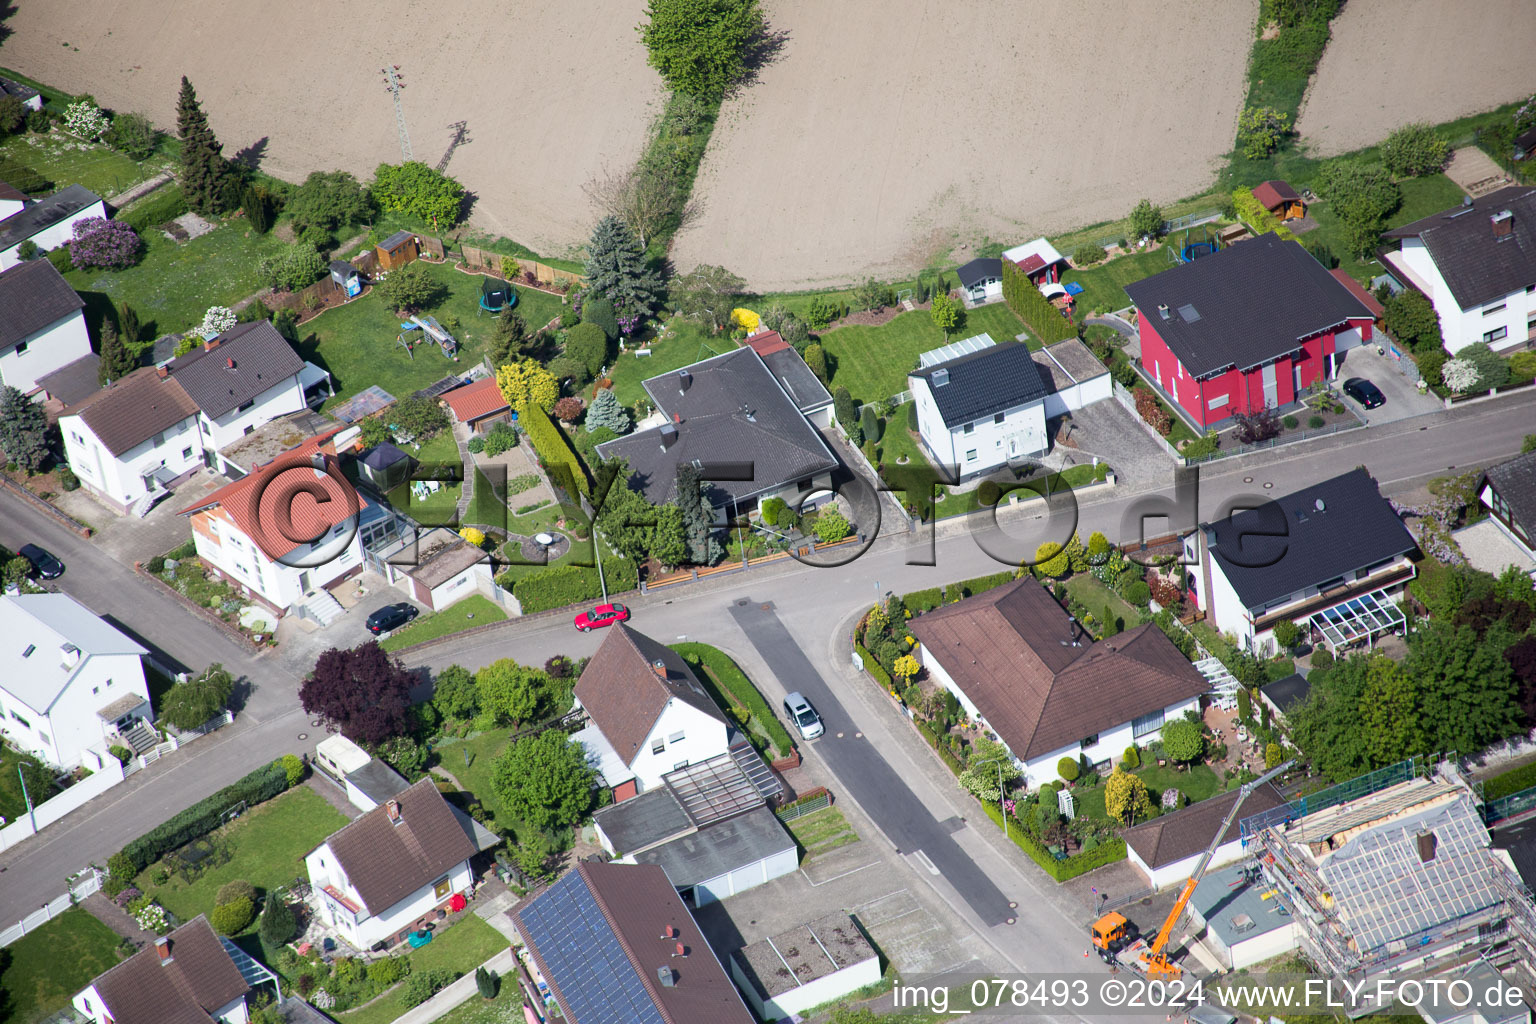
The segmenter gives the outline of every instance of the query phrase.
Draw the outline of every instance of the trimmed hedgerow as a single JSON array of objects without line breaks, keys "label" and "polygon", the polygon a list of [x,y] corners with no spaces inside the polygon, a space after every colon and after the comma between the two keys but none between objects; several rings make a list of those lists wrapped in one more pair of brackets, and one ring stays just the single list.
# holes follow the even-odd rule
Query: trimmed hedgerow
[{"label": "trimmed hedgerow", "polygon": [[[591,601],[603,595],[596,568],[585,568],[572,565],[563,565],[548,568],[516,580],[511,588],[525,614],[553,609]],[[603,570],[610,595],[635,589],[638,584],[638,575],[634,563],[626,559],[611,557],[603,559]]]},{"label": "trimmed hedgerow", "polygon": [[793,742],[787,730],[773,713],[766,699],[734,661],[718,649],[705,644],[689,642],[670,646],[683,657],[695,674],[703,675],[703,669],[708,668],[711,676],[756,718],[774,745],[779,757],[787,757],[793,749]]},{"label": "trimmed hedgerow", "polygon": [[137,874],[164,854],[213,831],[221,825],[226,811],[243,801],[249,806],[266,801],[288,789],[288,778],[281,761],[274,761],[250,773],[235,783],[185,809],[155,828],[128,843],[121,852],[133,866]]}]

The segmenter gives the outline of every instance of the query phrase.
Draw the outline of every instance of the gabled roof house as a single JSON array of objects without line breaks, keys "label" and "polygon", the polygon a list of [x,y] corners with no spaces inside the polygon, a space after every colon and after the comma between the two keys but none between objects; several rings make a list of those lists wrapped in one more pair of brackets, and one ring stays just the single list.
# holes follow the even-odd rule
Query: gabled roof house
[{"label": "gabled roof house", "polygon": [[985,333],[922,354],[919,368],[910,372],[907,379],[917,411],[919,433],[933,463],[955,480],[972,478],[1016,460],[1043,453],[1050,445],[1046,430],[1046,401],[1051,389],[1033,360],[1028,346],[1015,340],[998,344]]},{"label": "gabled roof house", "polygon": [[543,982],[563,1018],[571,1024],[752,1024],[755,1020],[679,896],[660,866],[580,862],[573,871],[512,914],[515,926],[524,939],[536,983]]},{"label": "gabled roof house", "polygon": [[42,258],[0,271],[0,385],[14,387],[28,395],[41,391],[43,378],[76,361],[92,357],[91,344],[83,313],[85,303],[50,262]]},{"label": "gabled roof house", "polygon": [[1357,469],[1200,527],[1184,539],[1185,558],[1194,587],[1191,597],[1218,631],[1236,636],[1243,646],[1262,652],[1273,649],[1274,627],[1283,620],[1298,623],[1309,641],[1337,649],[1403,628],[1404,618],[1395,603],[1416,572],[1413,559],[1418,547],[1397,513],[1364,468]]},{"label": "gabled roof house", "polygon": [[0,272],[22,263],[20,247],[30,240],[40,252],[52,250],[71,242],[76,222],[93,217],[106,218],[106,210],[102,198],[77,183],[41,199],[24,198],[22,206],[0,220]]},{"label": "gabled roof house", "polygon": [[251,989],[231,953],[231,944],[217,936],[201,914],[92,980],[72,1001],[77,1012],[97,1024],[245,1024],[249,1016],[245,998]]},{"label": "gabled roof house", "polygon": [[1536,452],[1531,452],[1487,468],[1479,488],[1479,500],[1491,511],[1491,519],[1525,557],[1527,565],[1536,561]]},{"label": "gabled roof house", "polygon": [[1483,341],[1496,351],[1507,351],[1527,344],[1536,334],[1536,186],[1512,186],[1475,199],[1469,199],[1459,206],[1385,232],[1384,239],[1400,241],[1400,249],[1383,253],[1384,259],[1412,286],[1430,299],[1438,315],[1444,347],[1453,354],[1472,344]]},{"label": "gabled roof house", "polygon": [[1371,339],[1375,316],[1354,294],[1296,242],[1283,240],[1271,232],[1125,286],[1136,308],[1142,368],[1160,390],[1200,429],[1218,425],[1235,414],[1290,407],[1308,386],[1336,377],[1338,355]]},{"label": "gabled roof house", "polygon": [[[1181,884],[1189,877],[1238,797],[1239,791],[1235,789],[1134,825],[1124,831],[1128,858],[1147,878],[1154,889]],[[1212,870],[1242,859],[1246,854],[1240,831],[1241,819],[1278,808],[1286,802],[1273,784],[1267,783],[1251,792],[1241,810],[1241,817],[1229,826],[1209,865]]]},{"label": "gabled roof house", "polygon": [[1037,581],[1027,577],[912,618],[909,626],[919,643],[920,660],[934,681],[951,691],[972,718],[998,735],[1032,786],[1057,779],[1057,761],[1070,756],[1096,765],[1121,755],[1127,746],[1152,742],[1166,721],[1197,709],[1210,684],[1153,623],[1139,626],[1102,641],[1094,641]]}]

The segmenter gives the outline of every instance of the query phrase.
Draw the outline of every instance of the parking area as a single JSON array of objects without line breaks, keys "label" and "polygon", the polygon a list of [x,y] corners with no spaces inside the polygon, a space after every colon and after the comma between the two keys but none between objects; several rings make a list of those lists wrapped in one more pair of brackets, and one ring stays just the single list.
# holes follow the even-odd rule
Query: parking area
[{"label": "parking area", "polygon": [[364,627],[367,617],[380,608],[400,602],[414,603],[404,591],[389,585],[376,573],[367,571],[330,589],[343,608],[342,613],[325,626],[291,615],[285,616],[279,625],[277,634],[285,662],[308,665],[323,651],[330,648],[350,648],[373,638]]},{"label": "parking area", "polygon": [[1343,399],[1352,410],[1365,418],[1368,425],[1375,426],[1442,410],[1442,402],[1432,394],[1420,394],[1416,388],[1417,370],[1407,358],[1401,367],[1390,355],[1378,355],[1374,345],[1367,344],[1352,349],[1340,357],[1336,385],[1341,388],[1344,381],[1353,377],[1362,377],[1369,380],[1381,390],[1386,399],[1384,405],[1368,411],[1347,396]]},{"label": "parking area", "polygon": [[1157,442],[1135,415],[1114,399],[1110,398],[1086,406],[1073,412],[1062,442],[1054,449],[1053,454],[1069,455],[1074,463],[1088,463],[1094,455],[1113,468],[1121,484],[1166,483],[1172,461],[1165,447]]}]

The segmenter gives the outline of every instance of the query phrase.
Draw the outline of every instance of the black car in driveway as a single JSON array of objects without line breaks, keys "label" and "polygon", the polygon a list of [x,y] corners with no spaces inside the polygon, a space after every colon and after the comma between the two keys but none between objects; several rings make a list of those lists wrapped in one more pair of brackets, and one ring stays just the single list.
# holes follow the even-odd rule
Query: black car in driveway
[{"label": "black car in driveway", "polygon": [[402,602],[381,608],[372,613],[366,621],[365,626],[370,633],[377,636],[398,628],[413,620],[419,614],[419,610],[411,604]]},{"label": "black car in driveway", "polygon": [[35,544],[27,543],[19,549],[18,554],[29,562],[33,572],[39,577],[47,580],[56,579],[64,573],[66,567],[59,559],[49,552]]},{"label": "black car in driveway", "polygon": [[1356,377],[1347,379],[1342,386],[1344,393],[1368,410],[1379,407],[1385,403],[1386,399],[1381,390],[1368,379]]}]

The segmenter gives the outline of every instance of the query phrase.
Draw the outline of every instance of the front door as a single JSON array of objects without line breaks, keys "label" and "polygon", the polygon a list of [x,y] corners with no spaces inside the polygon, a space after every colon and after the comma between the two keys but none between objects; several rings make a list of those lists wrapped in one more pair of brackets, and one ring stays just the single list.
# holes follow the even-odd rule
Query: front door
[{"label": "front door", "polygon": [[1274,408],[1278,405],[1277,397],[1278,393],[1276,373],[1276,367],[1274,363],[1264,365],[1262,369],[1262,381],[1264,404],[1270,408]]},{"label": "front door", "polygon": [[301,595],[306,595],[310,593],[310,575],[307,570],[300,573],[298,582]]}]

